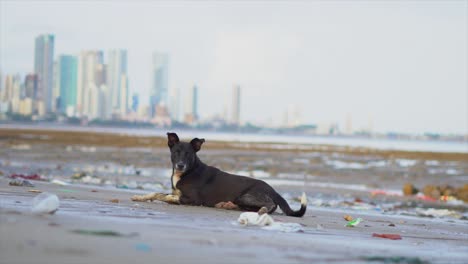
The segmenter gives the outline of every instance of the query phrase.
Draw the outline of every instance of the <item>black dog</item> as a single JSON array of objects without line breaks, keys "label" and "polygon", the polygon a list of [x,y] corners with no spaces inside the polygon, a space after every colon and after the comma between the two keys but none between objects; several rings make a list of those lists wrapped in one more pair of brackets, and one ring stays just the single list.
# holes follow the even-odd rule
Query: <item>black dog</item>
[{"label": "black dog", "polygon": [[180,142],[176,133],[167,133],[173,168],[173,173],[171,179],[174,194],[170,195],[156,193],[140,196],[135,196],[131,199],[135,201],[158,200],[178,204],[214,207],[221,204],[229,204],[234,205],[242,210],[253,211],[257,211],[264,206],[270,214],[279,206],[285,214],[289,216],[302,217],[306,211],[306,197],[304,193],[301,199],[301,208],[297,211],[293,211],[285,200],[269,185],[263,181],[247,177],[234,175],[222,171],[214,167],[208,166],[201,161],[196,154],[200,149],[205,140],[203,139],[194,138],[190,143]]}]

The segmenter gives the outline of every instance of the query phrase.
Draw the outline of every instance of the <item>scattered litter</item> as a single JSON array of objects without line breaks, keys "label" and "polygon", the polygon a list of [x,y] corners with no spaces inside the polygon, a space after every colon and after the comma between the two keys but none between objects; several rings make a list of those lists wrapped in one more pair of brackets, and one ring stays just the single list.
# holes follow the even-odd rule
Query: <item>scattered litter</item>
[{"label": "scattered litter", "polygon": [[70,231],[73,233],[85,235],[103,236],[116,237],[134,237],[138,235],[138,233],[122,234],[122,233],[110,230],[95,230],[79,229],[78,229]]},{"label": "scattered litter", "polygon": [[391,223],[387,226],[394,227],[395,227],[395,224]]},{"label": "scattered litter", "polygon": [[459,200],[455,197],[450,195],[444,195],[440,197],[440,200],[449,204],[454,205],[462,205],[465,203],[461,200]]},{"label": "scattered litter", "polygon": [[354,227],[358,225],[360,224],[358,223],[360,223],[364,220],[361,218],[357,218],[355,219],[350,221],[344,226],[347,227]]},{"label": "scattered litter", "polygon": [[463,217],[460,213],[453,210],[443,209],[436,209],[432,208],[426,209],[420,208],[416,208],[416,213],[421,216],[436,217],[451,217],[459,219]]},{"label": "scattered litter", "polygon": [[405,196],[409,196],[417,194],[419,191],[414,185],[410,183],[406,183],[403,187],[403,193]]},{"label": "scattered litter", "polygon": [[80,179],[86,176],[86,173],[84,172],[78,172],[80,173],[76,173],[70,178],[75,179]]},{"label": "scattered litter", "polygon": [[421,260],[420,258],[416,257],[392,256],[394,257],[380,256],[372,256],[370,257],[362,257],[363,260],[367,261],[383,263],[389,264],[393,263],[410,264],[429,264],[429,262],[427,261]]},{"label": "scattered litter", "polygon": [[14,179],[19,178],[27,180],[44,180],[40,175],[36,174],[27,175],[21,174],[11,174],[9,177]]},{"label": "scattered litter", "polygon": [[34,185],[30,182],[27,180],[26,180],[19,178],[20,179],[15,179],[9,182],[9,185],[12,186],[21,186],[30,187],[34,187]]},{"label": "scattered litter", "polygon": [[151,252],[151,246],[147,245],[149,244],[141,243],[139,243],[135,245],[135,249],[138,251],[147,252]]},{"label": "scattered litter", "polygon": [[119,203],[119,199],[110,199],[109,201],[112,203]]},{"label": "scattered litter", "polygon": [[102,179],[101,179],[97,177],[92,177],[88,175],[82,178],[81,177],[81,181],[84,183],[91,184],[100,184],[102,183]]},{"label": "scattered litter", "polygon": [[284,232],[299,232],[303,231],[303,226],[297,223],[283,223],[273,222],[272,224],[262,227],[262,229],[269,230],[279,231]]},{"label": "scattered litter", "polygon": [[279,223],[274,221],[266,212],[266,208],[262,208],[257,212],[245,212],[240,215],[237,222],[244,226],[263,226],[262,229],[269,230],[279,231],[284,232],[299,232],[303,231],[302,225],[295,223]]},{"label": "scattered litter", "polygon": [[35,193],[42,193],[42,191],[35,189],[31,189],[29,190],[28,191],[28,192]]},{"label": "scattered litter", "polygon": [[372,237],[376,237],[389,239],[394,240],[400,240],[403,238],[398,234],[382,234],[374,233],[373,232]]},{"label": "scattered litter", "polygon": [[92,189],[91,192],[99,192],[96,190]]},{"label": "scattered litter", "polygon": [[349,215],[345,215],[344,218],[344,220],[348,221],[348,222],[353,220],[353,217]]},{"label": "scattered litter", "polygon": [[50,182],[52,183],[63,186],[70,185],[70,184],[61,180],[55,179],[54,179]]},{"label": "scattered litter", "polygon": [[238,221],[241,225],[246,226],[250,225],[257,226],[262,226],[271,225],[275,221],[266,213],[248,212],[244,212],[239,216]]},{"label": "scattered litter", "polygon": [[320,231],[324,230],[323,226],[319,224],[318,223],[316,228],[319,232]]},{"label": "scattered litter", "polygon": [[32,213],[37,214],[54,214],[58,209],[60,203],[58,198],[57,195],[51,193],[45,192],[38,195],[33,199],[32,206]]}]

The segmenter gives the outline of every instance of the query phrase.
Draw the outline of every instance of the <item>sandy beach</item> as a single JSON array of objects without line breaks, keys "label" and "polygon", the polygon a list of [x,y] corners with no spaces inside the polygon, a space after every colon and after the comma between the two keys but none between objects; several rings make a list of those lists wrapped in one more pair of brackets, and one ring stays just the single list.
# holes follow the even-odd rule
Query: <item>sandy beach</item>
[{"label": "sandy beach", "polygon": [[[131,202],[130,197],[135,194],[158,192],[170,193],[170,161],[165,138],[40,130],[0,129],[0,263],[150,263],[438,263],[465,263],[468,258],[468,204],[459,199],[446,201],[426,199],[422,192],[414,196],[405,196],[400,192],[405,183],[412,183],[421,190],[427,184],[461,186],[468,182],[468,154],[392,151],[317,145],[308,146],[268,144],[241,144],[234,142],[207,142],[199,155],[204,162],[228,171],[261,179],[271,184],[295,208],[299,207],[298,197],[305,190],[309,201],[306,215],[300,219],[282,215],[280,210],[271,215],[275,221],[282,223],[300,223],[300,232],[284,232],[256,226],[241,226],[236,222],[241,212],[210,208],[172,205],[159,202]],[[31,213],[32,201],[39,192],[49,192],[57,195],[60,200],[59,210],[53,215],[36,215]],[[15,176],[39,176],[29,182],[35,186],[9,186]],[[344,215],[364,219],[356,227],[345,227]],[[401,235],[401,241],[374,237],[373,233]]]}]

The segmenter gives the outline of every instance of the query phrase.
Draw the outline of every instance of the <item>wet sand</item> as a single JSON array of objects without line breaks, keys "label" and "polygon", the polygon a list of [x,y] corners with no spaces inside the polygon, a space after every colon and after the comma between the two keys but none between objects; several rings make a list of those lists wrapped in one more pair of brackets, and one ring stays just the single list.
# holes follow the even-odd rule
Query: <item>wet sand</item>
[{"label": "wet sand", "polygon": [[[352,216],[366,219],[359,226],[352,228],[344,227],[343,212],[311,207],[303,218],[293,218],[273,213],[274,220],[304,224],[304,233],[287,233],[263,230],[257,227],[244,227],[234,224],[240,212],[209,208],[171,205],[158,202],[146,203],[135,203],[128,200],[132,192],[117,190],[108,190],[94,187],[62,186],[46,183],[36,183],[35,189],[56,193],[61,201],[60,209],[54,215],[38,216],[30,214],[31,199],[35,194],[29,192],[27,187],[9,187],[6,179],[0,179],[1,205],[0,209],[1,263],[127,263],[131,262],[144,263],[301,263],[357,263],[366,262],[361,257],[380,256],[398,256],[415,257],[435,263],[464,263],[468,257],[468,234],[466,221],[443,221],[435,219],[404,216],[372,216],[355,212]],[[110,230],[129,235],[129,237],[107,237],[77,234],[70,231],[78,229]],[[403,240],[391,240],[372,237],[372,233],[399,233]],[[111,203],[109,199],[119,199],[120,203]]]},{"label": "wet sand", "polygon": [[[453,205],[438,202],[423,202],[414,197],[371,195],[373,189],[393,190],[400,189],[403,183],[410,181],[419,185],[445,183],[456,185],[465,183],[468,169],[466,154],[440,153],[393,152],[366,150],[329,146],[310,146],[310,149],[272,148],[269,144],[240,145],[236,143],[220,142],[206,144],[200,154],[204,161],[230,171],[243,172],[271,183],[296,208],[300,207],[295,198],[304,190],[309,196],[308,210],[303,219],[283,216],[280,210],[271,216],[278,221],[301,223],[304,231],[289,233],[240,226],[235,222],[241,212],[210,208],[170,205],[159,202],[137,203],[130,201],[131,195],[157,191],[170,193],[168,169],[169,160],[164,138],[151,138],[66,132],[0,130],[0,160],[1,164],[0,191],[0,263],[150,263],[370,263],[367,257],[389,257],[402,256],[432,263],[465,263],[468,258],[468,221],[463,216],[468,211],[465,203]],[[54,215],[40,216],[31,214],[31,202],[36,193],[30,193],[30,188],[58,194],[61,202],[59,209]],[[31,181],[35,187],[8,186],[11,173],[40,174],[47,181]],[[446,208],[457,212],[458,217],[421,217],[414,213],[415,208]],[[123,237],[87,235],[71,232],[78,229],[91,230],[109,230],[121,233]],[[363,222],[355,228],[345,227],[344,214],[364,218]],[[391,240],[372,237],[372,233],[390,233],[402,235],[402,240]],[[70,185],[53,184],[54,178]],[[72,178],[76,173],[83,173],[84,177]],[[109,201],[118,198],[119,204]]]}]

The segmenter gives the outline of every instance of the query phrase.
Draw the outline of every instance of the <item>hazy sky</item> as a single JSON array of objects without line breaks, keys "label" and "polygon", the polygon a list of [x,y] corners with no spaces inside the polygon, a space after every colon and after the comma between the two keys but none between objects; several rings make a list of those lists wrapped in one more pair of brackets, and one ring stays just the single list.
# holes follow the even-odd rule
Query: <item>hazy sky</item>
[{"label": "hazy sky", "polygon": [[343,129],[347,114],[351,116],[353,128],[367,127],[371,119],[375,131],[468,133],[467,42],[468,6],[467,1],[259,1],[168,2],[154,1],[50,1],[0,1],[0,66],[3,73],[30,72],[33,68],[34,37],[42,33],[55,33],[55,54],[75,54],[84,49],[99,49],[124,48],[128,50],[130,90],[141,95],[140,102],[146,103],[150,84],[151,54],[154,50],[170,53],[169,83],[170,89],[177,88],[186,93],[195,82],[199,87],[199,112],[204,117],[222,112],[235,84],[240,84],[242,89],[242,121],[281,123],[288,107],[293,106],[300,110],[304,123],[319,123],[338,122]]}]

